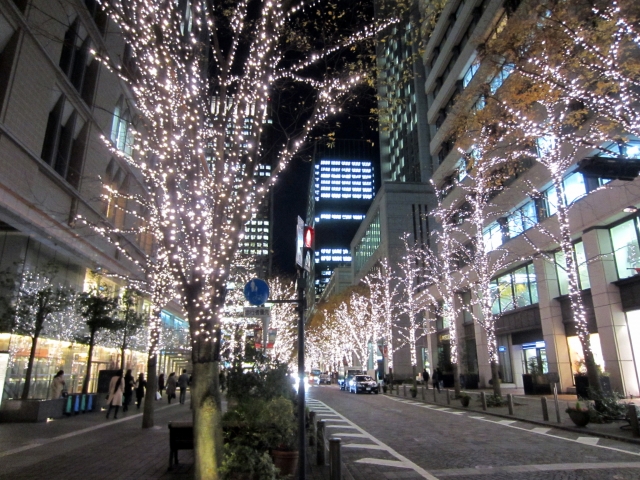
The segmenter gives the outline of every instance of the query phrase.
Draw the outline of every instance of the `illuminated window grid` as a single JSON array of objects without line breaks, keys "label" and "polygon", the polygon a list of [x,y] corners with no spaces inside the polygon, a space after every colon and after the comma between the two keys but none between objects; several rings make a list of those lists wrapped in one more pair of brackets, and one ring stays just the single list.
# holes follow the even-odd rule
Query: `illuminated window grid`
[{"label": "illuminated window grid", "polygon": [[362,239],[355,248],[355,271],[359,272],[366,262],[375,252],[381,243],[381,233],[380,214],[378,211],[373,221],[368,227]]},{"label": "illuminated window grid", "polygon": [[321,160],[315,167],[314,195],[317,202],[321,199],[373,199],[373,166],[371,161]]}]

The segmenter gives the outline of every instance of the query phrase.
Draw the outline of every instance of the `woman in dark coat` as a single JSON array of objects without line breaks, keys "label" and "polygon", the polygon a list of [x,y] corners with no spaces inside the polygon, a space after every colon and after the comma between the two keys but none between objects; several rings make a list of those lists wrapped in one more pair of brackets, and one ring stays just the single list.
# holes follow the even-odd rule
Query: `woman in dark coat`
[{"label": "woman in dark coat", "polygon": [[165,388],[165,377],[164,373],[161,373],[158,378],[158,390],[160,394],[161,397]]},{"label": "woman in dark coat", "polygon": [[147,383],[145,380],[144,375],[143,373],[140,373],[139,378],[137,382],[136,391],[137,409],[139,410],[143,398],[145,394],[145,391]]},{"label": "woman in dark coat", "polygon": [[124,391],[123,412],[126,412],[133,396],[133,391],[135,384],[135,380],[132,374],[132,370],[128,369],[125,375],[124,380]]}]

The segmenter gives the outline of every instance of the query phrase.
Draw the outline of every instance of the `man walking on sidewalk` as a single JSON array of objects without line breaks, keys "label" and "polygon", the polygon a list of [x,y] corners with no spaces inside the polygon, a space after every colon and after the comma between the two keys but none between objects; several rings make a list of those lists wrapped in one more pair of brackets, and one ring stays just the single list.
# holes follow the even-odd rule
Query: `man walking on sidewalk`
[{"label": "man walking on sidewalk", "polygon": [[186,392],[189,382],[189,376],[186,369],[183,369],[183,373],[179,376],[178,381],[178,385],[180,389],[180,403],[184,405],[186,397]]}]

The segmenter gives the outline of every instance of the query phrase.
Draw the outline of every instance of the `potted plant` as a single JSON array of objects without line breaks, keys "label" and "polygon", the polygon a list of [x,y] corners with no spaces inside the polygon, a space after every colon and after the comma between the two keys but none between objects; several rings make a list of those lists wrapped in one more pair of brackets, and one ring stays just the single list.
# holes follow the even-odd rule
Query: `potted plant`
[{"label": "potted plant", "polygon": [[287,398],[283,397],[277,397],[267,402],[261,414],[260,422],[263,426],[264,438],[270,450],[270,454],[273,460],[274,465],[280,470],[280,474],[284,476],[289,475],[294,475],[297,470],[298,457],[296,427],[296,421],[294,413],[293,402]]},{"label": "potted plant", "polygon": [[412,398],[416,398],[417,396],[417,387],[412,386],[410,389],[410,391]]},{"label": "potted plant", "polygon": [[461,403],[463,407],[468,407],[470,402],[470,396],[467,394],[463,392],[462,392],[458,398],[459,398]]},{"label": "potted plant", "polygon": [[589,423],[590,419],[590,412],[588,406],[582,406],[579,401],[573,406],[568,406],[566,410],[569,416],[576,426],[581,427],[585,427]]}]

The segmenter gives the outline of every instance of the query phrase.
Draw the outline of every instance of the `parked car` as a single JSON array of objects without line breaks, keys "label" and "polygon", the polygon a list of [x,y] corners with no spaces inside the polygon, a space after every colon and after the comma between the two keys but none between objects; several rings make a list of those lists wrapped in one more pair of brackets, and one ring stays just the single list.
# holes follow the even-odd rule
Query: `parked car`
[{"label": "parked car", "polygon": [[331,384],[331,375],[327,372],[323,372],[319,377],[319,383],[322,384]]},{"label": "parked car", "polygon": [[359,368],[353,367],[349,367],[346,369],[341,383],[340,376],[338,382],[341,390],[347,391],[349,388],[349,384],[352,379],[357,375],[365,373]]},{"label": "parked car", "polygon": [[321,370],[317,369],[311,369],[311,371],[309,375],[309,384],[314,385],[318,385],[320,384],[320,380]]},{"label": "parked car", "polygon": [[356,394],[360,392],[365,393],[372,393],[379,394],[379,386],[377,382],[371,377],[367,375],[356,375],[349,381],[349,391]]}]

